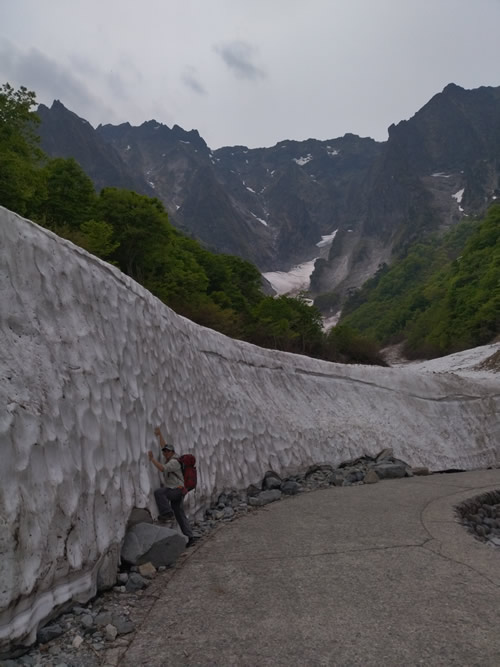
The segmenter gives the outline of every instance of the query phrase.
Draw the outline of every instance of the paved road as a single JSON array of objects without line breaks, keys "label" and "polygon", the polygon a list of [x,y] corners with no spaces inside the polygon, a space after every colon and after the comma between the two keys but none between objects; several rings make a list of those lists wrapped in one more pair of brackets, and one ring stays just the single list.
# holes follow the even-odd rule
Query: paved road
[{"label": "paved road", "polygon": [[187,665],[253,667],[337,665],[390,666],[425,665],[500,666],[500,549],[476,541],[456,522],[453,506],[479,493],[500,488],[500,470],[485,471],[411,478],[355,487],[325,489],[275,503],[223,527],[186,557],[167,585],[122,660],[122,667]]}]

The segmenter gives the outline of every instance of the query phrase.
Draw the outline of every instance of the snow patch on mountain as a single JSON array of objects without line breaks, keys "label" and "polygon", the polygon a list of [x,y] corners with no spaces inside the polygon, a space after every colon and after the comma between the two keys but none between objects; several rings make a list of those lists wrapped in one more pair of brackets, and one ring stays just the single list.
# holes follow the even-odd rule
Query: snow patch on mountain
[{"label": "snow patch on mountain", "polygon": [[293,161],[297,163],[299,166],[303,166],[312,160],[313,158],[311,154],[307,154],[309,155],[303,157],[297,158],[293,158]]},{"label": "snow patch on mountain", "polygon": [[314,269],[314,265],[317,258],[293,267],[287,272],[276,271],[263,273],[263,275],[271,284],[278,295],[288,294],[295,295],[302,291],[308,291],[310,283],[310,278]]}]

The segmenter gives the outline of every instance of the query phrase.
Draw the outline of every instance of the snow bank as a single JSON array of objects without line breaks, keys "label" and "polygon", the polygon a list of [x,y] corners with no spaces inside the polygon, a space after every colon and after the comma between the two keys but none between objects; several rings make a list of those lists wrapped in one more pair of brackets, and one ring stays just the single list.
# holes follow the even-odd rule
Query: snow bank
[{"label": "snow bank", "polygon": [[287,473],[314,462],[343,460],[392,446],[397,456],[419,467],[472,469],[498,464],[500,383],[497,376],[479,381],[457,375],[330,364],[300,356],[265,350],[229,339],[178,316],[127,276],[34,224],[0,208],[0,587],[0,653],[9,643],[32,642],[37,626],[54,608],[72,598],[81,601],[93,596],[98,583],[112,582],[130,509],[150,505],[158,477],[145,452],[156,445],[152,428],[161,424],[181,452],[193,452],[198,458],[199,488],[189,496],[193,513],[224,489],[256,483],[268,468]]}]

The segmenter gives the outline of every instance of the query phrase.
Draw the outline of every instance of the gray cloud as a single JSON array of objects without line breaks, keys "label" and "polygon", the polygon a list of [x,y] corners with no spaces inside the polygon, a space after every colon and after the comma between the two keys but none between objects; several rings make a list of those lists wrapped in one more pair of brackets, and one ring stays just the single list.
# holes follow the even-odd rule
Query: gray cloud
[{"label": "gray cloud", "polygon": [[[101,100],[91,93],[87,86],[80,80],[70,67],[66,67],[51,59],[37,49],[33,48],[26,52],[22,52],[6,39],[0,43],[0,72],[4,79],[10,80],[13,85],[24,85],[28,88],[35,90],[38,98],[48,103],[55,99],[59,99],[71,109],[75,109],[86,118],[91,118],[96,115],[96,111],[111,119],[115,119],[115,114],[111,108],[103,104]],[[79,70],[86,69],[81,62]],[[88,69],[93,69],[89,64]]]},{"label": "gray cloud", "polygon": [[254,80],[265,77],[266,73],[252,62],[252,59],[256,50],[252,45],[242,41],[235,41],[219,45],[214,47],[215,52],[219,55],[230,69],[240,78]]},{"label": "gray cloud", "polygon": [[203,85],[200,83],[196,76],[196,72],[195,68],[189,67],[185,71],[182,75],[181,79],[184,84],[193,91],[199,95],[203,95],[207,94],[207,92]]}]

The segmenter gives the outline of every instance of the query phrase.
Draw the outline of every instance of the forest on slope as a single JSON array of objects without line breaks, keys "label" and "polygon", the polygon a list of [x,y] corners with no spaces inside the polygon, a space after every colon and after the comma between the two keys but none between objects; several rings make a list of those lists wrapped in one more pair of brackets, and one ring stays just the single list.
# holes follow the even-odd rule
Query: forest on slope
[{"label": "forest on slope", "polygon": [[40,150],[37,132],[38,117],[32,109],[36,103],[35,93],[23,87],[16,90],[7,83],[0,88],[0,204],[42,225],[115,266],[136,280],[178,313],[232,337],[267,347],[343,362],[382,363],[376,345],[353,331],[339,338],[334,331],[328,334],[323,333],[320,312],[302,299],[283,296],[274,298],[262,292],[262,279],[258,269],[249,262],[234,256],[210,253],[196,241],[182,234],[171,225],[163,205],[159,200],[124,189],[106,188],[96,193],[92,182],[73,158],[49,158]]},{"label": "forest on slope", "polygon": [[440,356],[491,342],[500,332],[500,205],[494,204],[482,220],[464,220],[442,236],[434,235],[407,248],[405,255],[390,267],[382,266],[375,276],[350,297],[343,308],[341,326],[353,327],[383,345],[404,341],[403,352],[407,358],[427,358]]}]

